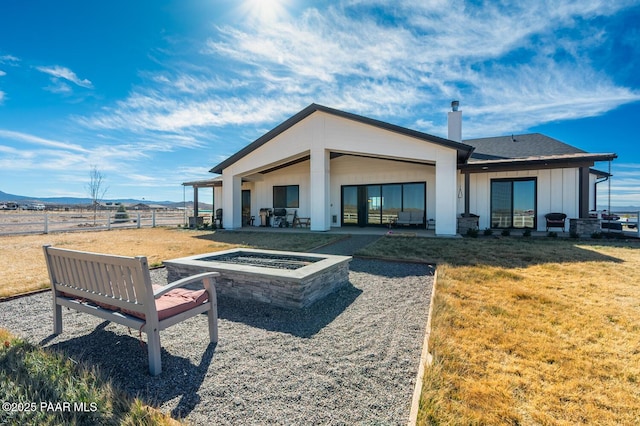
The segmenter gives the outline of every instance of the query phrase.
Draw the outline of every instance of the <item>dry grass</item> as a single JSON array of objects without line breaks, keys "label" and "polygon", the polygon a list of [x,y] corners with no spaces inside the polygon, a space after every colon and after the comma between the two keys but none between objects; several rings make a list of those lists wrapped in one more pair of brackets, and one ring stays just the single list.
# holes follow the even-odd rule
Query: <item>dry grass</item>
[{"label": "dry grass", "polygon": [[55,246],[73,249],[123,255],[127,256],[146,255],[150,265],[158,265],[164,259],[168,259],[227,248],[228,245],[209,240],[195,238],[207,233],[199,231],[191,231],[163,228],[144,228],[140,229],[118,230],[98,232],[83,232],[11,236],[0,236],[0,244],[2,252],[0,259],[0,298],[15,294],[48,287],[49,283],[42,248],[42,244],[51,244]]},{"label": "dry grass", "polygon": [[255,246],[277,248],[284,250],[306,250],[338,238],[334,235],[307,233],[266,234],[255,232],[224,232],[200,231],[166,228],[143,228],[94,232],[82,232],[11,236],[0,236],[0,298],[49,287],[49,283],[42,248],[43,243],[60,247],[88,251],[129,256],[146,255],[151,266],[160,265],[163,260],[222,250],[237,246]]},{"label": "dry grass", "polygon": [[[36,424],[40,425],[51,424],[150,425],[170,426],[183,424],[153,408],[144,405],[139,399],[128,396],[114,388],[108,380],[102,378],[107,376],[99,372],[97,368],[83,364],[78,364],[60,353],[47,350],[12,336],[7,330],[0,328],[0,393],[2,402],[37,404],[28,410],[0,410],[0,424]],[[81,409],[51,410],[41,408],[40,403],[62,404],[66,402],[70,404],[85,403]]]},{"label": "dry grass", "polygon": [[[412,253],[418,258],[429,258],[440,262],[430,346],[435,362],[427,371],[423,388],[419,424],[640,424],[640,245],[636,242],[622,243],[510,239],[450,240],[406,239],[404,249],[398,241],[381,241],[389,251]],[[371,247],[367,252],[374,255],[377,247]]]},{"label": "dry grass", "polygon": [[[435,361],[426,371],[421,402],[419,424],[640,424],[640,247],[638,243],[509,238],[501,239],[434,239],[397,237],[382,239],[362,252],[369,255],[419,259],[438,263],[439,277],[430,345]],[[33,288],[47,286],[47,279],[40,246],[45,243],[77,249],[131,255],[146,254],[153,264],[165,259],[227,248],[230,244],[281,246],[283,241],[273,240],[274,235],[225,234],[163,229],[141,229],[105,232],[12,237],[1,237],[2,255],[0,261],[1,294],[12,294],[6,287],[16,282],[19,289],[28,283]],[[319,239],[295,244],[300,247],[326,242]]]}]

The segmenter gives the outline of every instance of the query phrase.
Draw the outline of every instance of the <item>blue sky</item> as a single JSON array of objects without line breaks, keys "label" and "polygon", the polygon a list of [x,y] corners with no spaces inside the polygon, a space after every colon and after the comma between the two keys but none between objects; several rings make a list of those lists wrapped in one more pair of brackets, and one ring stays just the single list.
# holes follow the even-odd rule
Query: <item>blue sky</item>
[{"label": "blue sky", "polygon": [[[540,132],[590,152],[615,152],[620,157],[612,163],[612,206],[640,205],[640,14],[640,1],[606,0],[513,2],[422,0],[346,0],[324,1],[278,0],[108,0],[3,0],[0,6],[0,191],[39,197],[66,196],[86,197],[90,169],[94,165],[104,174],[108,191],[105,197],[182,201],[182,182],[213,177],[207,170],[312,102],[446,137],[446,114],[452,99],[461,100],[464,138]],[[607,171],[607,162],[596,166]]]}]

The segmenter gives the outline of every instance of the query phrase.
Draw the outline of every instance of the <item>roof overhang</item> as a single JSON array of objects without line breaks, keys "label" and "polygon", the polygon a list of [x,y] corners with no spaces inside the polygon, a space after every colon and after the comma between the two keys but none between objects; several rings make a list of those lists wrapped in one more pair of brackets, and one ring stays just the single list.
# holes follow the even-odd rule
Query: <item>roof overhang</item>
[{"label": "roof overhang", "polygon": [[607,172],[591,168],[589,171],[589,173],[595,175],[597,179],[598,178],[609,178],[613,176],[613,175]]},{"label": "roof overhang", "polygon": [[459,164],[465,163],[470,157],[474,149],[472,146],[399,126],[366,117],[346,112],[316,104],[312,104],[307,107],[245,147],[211,169],[211,173],[222,174],[223,170],[260,147],[317,111],[322,112],[376,127],[407,136],[455,149],[457,153],[457,160]]},{"label": "roof overhang", "polygon": [[595,162],[602,161],[610,161],[618,157],[616,153],[574,153],[568,154],[519,158],[510,158],[487,160],[470,161],[466,164],[459,164],[458,169],[465,173],[483,173],[503,171],[528,170],[538,169],[561,168],[588,167],[592,167]]},{"label": "roof overhang", "polygon": [[186,182],[182,183],[183,186],[191,186],[197,188],[205,188],[222,187],[222,178],[223,177],[219,176],[212,179],[194,181]]}]

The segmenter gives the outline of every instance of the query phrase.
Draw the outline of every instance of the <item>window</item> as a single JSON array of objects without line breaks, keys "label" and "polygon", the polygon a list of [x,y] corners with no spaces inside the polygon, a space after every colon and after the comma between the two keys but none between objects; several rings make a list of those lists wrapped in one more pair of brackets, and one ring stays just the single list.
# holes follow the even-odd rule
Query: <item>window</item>
[{"label": "window", "polygon": [[521,179],[497,179],[491,181],[491,228],[535,228],[536,208],[536,188],[537,182],[535,178],[525,178]]},{"label": "window", "polygon": [[290,185],[286,186],[273,186],[273,208],[299,208],[299,185]]},{"label": "window", "polygon": [[342,224],[347,225],[357,225],[361,226],[378,225],[389,225],[397,216],[399,211],[425,211],[425,195],[426,185],[423,181],[418,183],[404,183],[342,186]]}]

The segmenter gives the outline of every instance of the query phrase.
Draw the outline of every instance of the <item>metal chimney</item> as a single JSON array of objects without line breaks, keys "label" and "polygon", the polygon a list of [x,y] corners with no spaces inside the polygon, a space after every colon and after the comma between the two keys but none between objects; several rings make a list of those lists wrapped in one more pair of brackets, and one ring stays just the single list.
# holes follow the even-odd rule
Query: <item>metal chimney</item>
[{"label": "metal chimney", "polygon": [[462,142],[462,111],[459,110],[459,101],[454,99],[451,103],[452,112],[448,112],[448,139],[458,142]]}]

